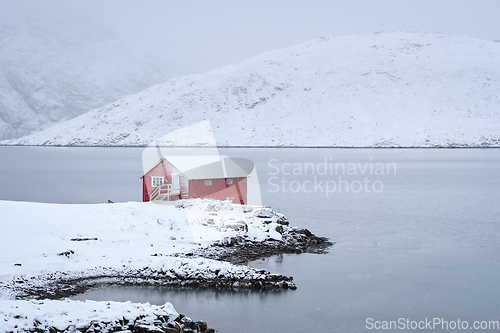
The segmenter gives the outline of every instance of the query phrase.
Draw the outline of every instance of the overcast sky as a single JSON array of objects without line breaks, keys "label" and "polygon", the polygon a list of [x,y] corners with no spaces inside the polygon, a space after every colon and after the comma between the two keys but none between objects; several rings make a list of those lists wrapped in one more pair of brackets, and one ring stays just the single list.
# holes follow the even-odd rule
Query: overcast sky
[{"label": "overcast sky", "polygon": [[[136,31],[144,42],[155,48],[168,50],[165,54],[173,61],[181,61],[198,71],[204,71],[227,64],[234,64],[258,54],[304,42],[318,37],[359,34],[368,34],[381,31],[429,31],[463,35],[490,40],[500,40],[500,0],[387,0],[383,1],[367,0],[334,1],[320,0],[287,0],[283,1],[261,0],[244,1],[200,0],[193,1],[143,0],[77,0],[71,1],[53,0],[36,3],[46,6],[70,6],[82,13],[111,26],[119,35],[126,37]],[[35,0],[20,0],[25,4],[35,3]]]},{"label": "overcast sky", "polygon": [[324,36],[367,34],[380,31],[432,31],[453,34],[460,34],[488,40],[500,40],[500,0],[390,0],[380,1],[368,0],[342,1],[308,0],[264,1],[260,0],[244,1],[166,1],[162,0],[139,1],[121,0],[93,2],[89,7],[87,0],[80,2],[79,6],[87,6],[89,12],[119,29],[126,26],[150,37],[154,42],[169,48],[173,57],[186,60],[205,70],[227,64],[236,63],[258,54]]}]

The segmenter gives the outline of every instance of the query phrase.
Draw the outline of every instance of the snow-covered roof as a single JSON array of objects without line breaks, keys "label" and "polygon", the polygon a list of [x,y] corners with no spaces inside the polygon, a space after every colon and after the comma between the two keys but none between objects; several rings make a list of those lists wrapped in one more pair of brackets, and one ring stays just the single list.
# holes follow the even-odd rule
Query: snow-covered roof
[{"label": "snow-covered roof", "polygon": [[184,173],[192,169],[195,169],[212,163],[219,162],[222,158],[229,158],[224,155],[176,155],[172,156],[163,156],[163,158],[170,162],[173,165],[182,173]]},{"label": "snow-covered roof", "polygon": [[207,179],[228,178],[247,177],[251,172],[253,168],[253,164],[251,161],[244,159],[233,159],[226,157],[221,156],[220,160],[191,169],[183,172],[186,177],[190,179]]},{"label": "snow-covered roof", "polygon": [[[166,160],[178,169],[180,173],[184,174],[188,179],[209,179],[230,178],[247,177],[252,171],[254,166],[253,162],[247,159],[239,158],[230,158],[225,155],[190,155],[188,156],[164,156],[153,168],[162,160]],[[147,174],[152,168],[148,172],[144,173]]]}]

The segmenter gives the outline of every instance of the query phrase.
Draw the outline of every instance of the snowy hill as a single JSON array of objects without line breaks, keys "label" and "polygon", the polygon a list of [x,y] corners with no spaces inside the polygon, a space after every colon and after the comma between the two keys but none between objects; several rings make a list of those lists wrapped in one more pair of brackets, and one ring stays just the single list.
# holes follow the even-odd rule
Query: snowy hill
[{"label": "snowy hill", "polygon": [[48,127],[61,121],[69,120],[91,109],[105,105],[119,98],[136,92],[184,73],[178,70],[175,65],[167,62],[164,56],[156,55],[140,43],[140,36],[130,36],[117,35],[116,31],[79,12],[69,4],[60,3],[54,4],[20,1],[2,1],[0,5],[0,140],[17,138]]},{"label": "snowy hill", "polygon": [[261,55],[234,66],[228,66],[200,75],[194,75],[177,78],[122,99],[103,108],[95,109],[70,121],[9,143],[39,145],[144,145],[172,131],[205,119],[210,121],[218,144],[229,146],[417,146],[500,146],[500,43],[466,37],[424,33],[381,33],[370,35],[323,38]]}]

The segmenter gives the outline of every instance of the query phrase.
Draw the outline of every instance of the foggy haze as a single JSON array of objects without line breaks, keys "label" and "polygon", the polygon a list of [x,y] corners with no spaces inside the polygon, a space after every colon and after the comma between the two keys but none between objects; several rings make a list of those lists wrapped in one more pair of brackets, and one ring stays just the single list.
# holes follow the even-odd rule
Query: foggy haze
[{"label": "foggy haze", "polygon": [[381,31],[428,31],[462,35],[489,40],[500,40],[500,24],[498,19],[500,1],[459,1],[451,0],[441,1],[423,0],[401,1],[396,0],[376,1],[367,0],[345,1],[265,1],[261,0],[247,1],[118,1],[88,1],[76,3],[76,7],[91,14],[97,19],[107,23],[118,32],[135,31],[145,37],[152,47],[166,50],[171,61],[186,62],[193,69],[204,71],[227,64],[234,64],[261,53],[296,44],[320,37],[371,33]]}]

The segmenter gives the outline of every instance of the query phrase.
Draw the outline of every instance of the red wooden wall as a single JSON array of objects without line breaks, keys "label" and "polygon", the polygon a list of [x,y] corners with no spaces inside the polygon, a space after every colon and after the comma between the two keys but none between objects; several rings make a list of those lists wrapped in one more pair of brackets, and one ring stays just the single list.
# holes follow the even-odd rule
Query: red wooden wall
[{"label": "red wooden wall", "polygon": [[[205,185],[205,179],[195,180],[187,180],[187,187],[184,185],[181,176],[181,193],[180,198],[184,199],[189,198],[210,198],[224,201],[228,197],[233,197],[233,203],[238,204],[247,204],[247,177],[232,178],[228,178],[233,180],[233,184],[226,184],[226,179],[212,179],[212,185]],[[152,185],[152,176],[164,177],[164,184],[172,184],[172,173],[180,173],[177,169],[166,160],[162,160],[160,163],[143,176],[143,202],[150,201],[150,194],[156,189]]]},{"label": "red wooden wall", "polygon": [[224,201],[228,197],[234,197],[233,203],[238,204],[247,204],[247,180],[245,176],[240,178],[233,178],[233,184],[229,185],[226,184],[226,179],[212,179],[212,185],[205,185],[205,180],[189,180],[189,198],[210,198]]}]

